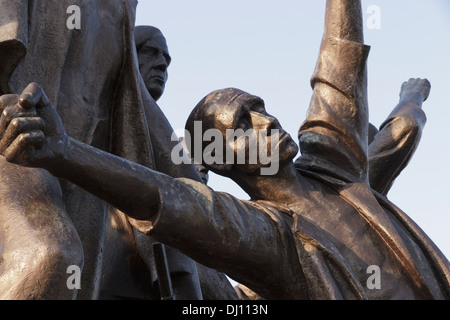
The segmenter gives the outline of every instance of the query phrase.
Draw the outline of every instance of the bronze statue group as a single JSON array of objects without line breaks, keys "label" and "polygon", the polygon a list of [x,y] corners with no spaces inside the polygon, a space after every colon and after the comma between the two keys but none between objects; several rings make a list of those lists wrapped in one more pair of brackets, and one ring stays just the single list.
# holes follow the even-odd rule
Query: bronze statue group
[{"label": "bronze statue group", "polygon": [[[364,44],[360,0],[327,0],[323,38],[311,83],[313,92],[308,112],[298,132],[298,144],[285,131],[261,98],[236,88],[219,89],[208,94],[194,107],[186,123],[186,130],[195,139],[195,122],[202,122],[202,134],[210,129],[217,130],[236,154],[250,154],[249,145],[226,140],[226,130],[277,131],[266,139],[255,138],[258,143],[277,144],[278,171],[270,175],[259,174],[267,164],[261,163],[173,163],[170,152],[180,143],[171,139],[173,129],[156,102],[163,94],[171,59],[164,35],[155,27],[135,27],[136,2],[132,0],[86,1],[80,4],[84,25],[81,30],[65,28],[64,13],[70,1],[46,2],[12,0],[2,10],[0,16],[0,54],[2,58],[0,142],[0,299],[268,299],[450,299],[450,264],[444,255],[411,218],[387,199],[387,193],[416,150],[426,121],[422,106],[431,91],[427,79],[409,79],[401,86],[399,102],[378,130],[369,123],[367,100],[367,60],[370,48]],[[241,200],[229,194],[215,191],[207,186],[206,169],[234,180],[250,196],[251,200]],[[66,269],[73,264],[82,268],[81,289],[68,289]],[[367,285],[367,268],[378,266],[382,285],[375,289]],[[225,274],[240,282],[239,288],[232,288]],[[97,21],[99,12],[109,12]]]}]

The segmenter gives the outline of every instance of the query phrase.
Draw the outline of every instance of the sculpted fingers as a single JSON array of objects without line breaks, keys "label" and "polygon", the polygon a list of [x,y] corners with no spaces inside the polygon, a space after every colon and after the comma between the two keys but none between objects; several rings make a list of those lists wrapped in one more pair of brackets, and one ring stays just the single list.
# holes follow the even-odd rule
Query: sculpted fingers
[{"label": "sculpted fingers", "polygon": [[422,92],[424,95],[424,101],[428,99],[431,89],[431,83],[426,79],[420,79],[421,83],[421,86]]},{"label": "sculpted fingers", "polygon": [[36,83],[32,83],[25,88],[20,96],[4,96],[0,101],[4,106],[1,116],[0,127],[0,154],[5,156],[6,160],[21,165],[31,167],[44,167],[51,166],[61,159],[64,154],[68,139],[61,120],[57,112],[45,94],[41,86]]},{"label": "sculpted fingers", "polygon": [[31,132],[21,133],[4,152],[4,155],[7,161],[18,164],[28,166],[33,166],[39,158],[39,152],[44,142],[45,137],[42,131],[33,131]]},{"label": "sculpted fingers", "polygon": [[19,104],[22,108],[27,109],[31,109],[37,106],[45,106],[49,104],[49,100],[44,92],[43,88],[37,83],[33,82],[26,87],[23,91],[19,98]]},{"label": "sculpted fingers", "polygon": [[431,86],[430,82],[426,79],[414,78],[412,78],[402,84],[400,95],[401,97],[406,94],[415,92],[420,93],[423,95],[423,101],[427,100],[429,96],[431,88]]},{"label": "sculpted fingers", "polygon": [[0,97],[0,109],[1,113],[0,124],[0,154],[5,156],[8,161],[25,165],[30,165],[38,152],[43,148],[45,137],[44,133],[45,127],[45,123],[43,118],[37,115],[36,107],[47,107],[50,103],[41,86],[36,83],[30,83],[23,91],[21,95],[4,95]]},{"label": "sculpted fingers", "polygon": [[0,112],[3,112],[4,109],[10,106],[19,104],[18,103],[18,96],[13,94],[8,94],[0,96]]},{"label": "sculpted fingers", "polygon": [[[5,150],[13,143],[20,134],[30,132],[36,131],[40,131],[44,130],[45,125],[43,120],[38,117],[22,117],[20,118],[15,118],[11,120],[4,133],[0,142],[0,153],[4,154]],[[40,147],[37,144],[36,147]]]},{"label": "sculpted fingers", "polygon": [[1,115],[0,124],[0,139],[3,139],[3,137],[12,120],[16,118],[25,117],[32,117],[36,116],[36,114],[35,110],[25,109],[24,109],[17,104],[13,106],[9,106],[4,109]]}]

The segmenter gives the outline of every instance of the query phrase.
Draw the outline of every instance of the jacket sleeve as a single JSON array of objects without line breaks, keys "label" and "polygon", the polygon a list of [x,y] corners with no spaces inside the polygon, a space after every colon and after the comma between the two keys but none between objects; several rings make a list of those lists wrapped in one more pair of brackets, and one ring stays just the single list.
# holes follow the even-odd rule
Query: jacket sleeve
[{"label": "jacket sleeve", "polygon": [[295,165],[328,173],[346,181],[366,181],[368,168],[367,147],[368,124],[366,66],[369,47],[358,42],[338,38],[324,34],[316,67],[311,80],[313,93],[306,119],[299,131],[299,141],[302,155]]},{"label": "jacket sleeve", "polygon": [[373,189],[386,196],[394,181],[405,167],[406,167],[417,148],[421,138],[422,132],[426,122],[426,116],[423,110],[418,106],[412,103],[398,105],[380,127],[380,131],[375,135],[374,139],[369,146],[369,162],[370,168],[369,172],[370,184]]},{"label": "jacket sleeve", "polygon": [[[181,251],[201,263],[229,275],[234,279],[254,288],[262,287],[267,288],[267,284],[272,282],[271,287],[277,287],[286,282],[279,279],[290,279],[294,276],[290,270],[295,270],[299,262],[297,256],[290,225],[282,213],[253,202],[240,200],[228,194],[214,191],[204,184],[189,179],[182,178],[168,180],[163,191],[160,187],[160,205],[155,215],[149,220],[144,221],[130,220],[134,227],[144,233],[150,234],[158,240]],[[273,270],[277,270],[277,275],[273,274]],[[286,269],[285,265],[294,266]]]}]

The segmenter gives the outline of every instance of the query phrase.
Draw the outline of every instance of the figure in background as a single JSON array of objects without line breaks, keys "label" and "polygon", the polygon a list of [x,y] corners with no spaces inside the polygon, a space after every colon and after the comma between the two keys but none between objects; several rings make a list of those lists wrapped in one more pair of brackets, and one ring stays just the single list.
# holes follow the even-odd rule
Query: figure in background
[{"label": "figure in background", "polygon": [[167,44],[166,39],[162,33],[158,28],[151,26],[137,26],[134,33],[137,53],[140,72],[144,81],[146,88],[154,100],[158,101],[164,92],[166,83],[168,79],[168,68],[171,62],[171,58]]},{"label": "figure in background", "polygon": [[[231,285],[224,275],[202,265],[198,264],[187,263],[184,255],[177,250],[168,246],[164,246],[166,253],[168,268],[171,278],[174,294],[177,299],[187,299],[191,298],[188,288],[193,287],[195,282],[193,279],[199,278],[203,298],[208,300],[215,299],[238,299]],[[136,26],[134,33],[140,72],[145,85],[152,98],[156,101],[160,99],[164,92],[166,83],[168,79],[168,68],[171,62],[171,58],[166,39],[163,34],[158,28],[151,26]],[[152,279],[153,287],[158,288],[158,279],[153,256],[153,252],[151,244],[155,241],[150,237],[135,230],[136,241],[140,251],[150,268]],[[199,171],[200,176],[203,180],[201,173]],[[167,137],[171,134],[167,132]],[[196,269],[192,267],[196,265]]]},{"label": "figure in background", "polygon": [[[46,1],[11,0],[0,3],[0,55],[2,59],[0,83],[0,104],[6,118],[18,116],[35,116],[24,111],[28,106],[16,98],[32,82],[40,82],[48,97],[40,102],[55,105],[67,133],[86,144],[176,177],[184,176],[201,181],[193,165],[175,165],[164,157],[177,144],[169,139],[173,129],[147,90],[139,72],[134,39],[135,16],[137,0],[120,0],[104,1],[92,0],[80,1],[81,29],[67,29],[67,8],[73,4],[72,0]],[[103,295],[116,298],[129,297],[144,299],[153,298],[149,271],[138,250],[132,228],[125,216],[109,204],[65,179],[59,179],[38,168],[24,168],[13,165],[1,158],[0,185],[0,245],[2,249],[0,263],[0,297],[4,299],[96,299]],[[82,271],[80,289],[67,288],[67,267],[76,264]],[[198,278],[194,287],[187,295],[194,299],[202,298]],[[121,283],[108,288],[108,280],[114,277]],[[125,259],[116,258],[123,252],[128,252]],[[115,228],[106,229],[108,223]],[[117,266],[117,261],[122,261],[122,266]],[[100,38],[94,35],[108,35]],[[8,126],[4,120],[1,125]]]},{"label": "figure in background", "polygon": [[[144,276],[151,278],[143,283],[152,283],[146,291],[141,284],[137,287],[156,299],[160,294],[160,289],[152,246],[155,241],[149,237],[138,232],[131,227],[123,213],[117,210],[109,210],[106,225],[105,255],[108,259],[108,263],[104,268],[102,276],[102,289],[100,293],[100,299],[124,299],[137,298],[133,291],[137,291],[135,282],[128,279],[139,279]],[[167,69],[170,63],[170,57],[165,39],[159,28],[149,27],[136,27],[134,33],[138,59],[139,69],[144,84],[155,103],[163,94],[167,78]],[[172,279],[171,283],[174,297],[178,299],[197,299],[202,296],[198,289],[198,277],[196,263],[176,250],[164,247],[166,256],[172,266],[171,271]],[[137,249],[141,259],[135,258]],[[142,271],[143,268],[148,268],[148,271]],[[143,260],[146,265],[141,265]],[[197,292],[193,296],[192,292]],[[168,269],[167,265],[163,267]]]}]

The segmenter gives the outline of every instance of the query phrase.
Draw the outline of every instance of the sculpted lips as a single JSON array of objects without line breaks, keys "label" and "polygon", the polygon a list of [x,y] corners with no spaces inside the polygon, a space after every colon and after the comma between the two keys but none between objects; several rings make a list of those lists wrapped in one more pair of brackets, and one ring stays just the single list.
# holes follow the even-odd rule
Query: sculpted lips
[{"label": "sculpted lips", "polygon": [[284,130],[280,130],[279,135],[279,140],[276,146],[275,145],[275,150],[280,148],[282,145],[286,145],[285,143],[289,144],[292,139],[290,135],[286,132]]},{"label": "sculpted lips", "polygon": [[279,143],[280,143],[286,139],[290,137],[290,135],[286,132],[284,130],[280,130],[279,133],[278,140],[279,138]]},{"label": "sculpted lips", "polygon": [[151,81],[159,83],[161,85],[165,84],[165,80],[164,77],[157,75],[159,76],[153,76],[151,77]]},{"label": "sculpted lips", "polygon": [[275,134],[276,133],[272,134],[266,137],[270,139],[271,143],[276,143],[274,150],[279,148],[284,142],[286,140],[290,138],[290,136],[288,133],[281,129],[276,129],[279,131]]}]

